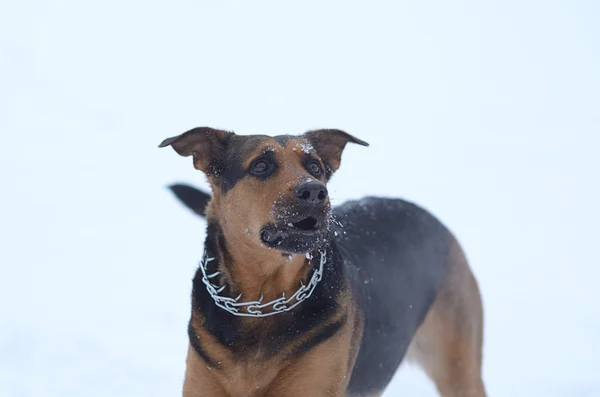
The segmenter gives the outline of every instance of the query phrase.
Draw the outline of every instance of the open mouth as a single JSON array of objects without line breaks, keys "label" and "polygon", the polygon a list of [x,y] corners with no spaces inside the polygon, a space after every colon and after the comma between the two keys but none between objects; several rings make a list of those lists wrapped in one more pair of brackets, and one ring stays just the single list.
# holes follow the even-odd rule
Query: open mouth
[{"label": "open mouth", "polygon": [[288,227],[292,228],[305,231],[309,231],[316,230],[317,228],[317,219],[311,216],[309,216],[299,221],[291,223],[288,223]]},{"label": "open mouth", "polygon": [[296,253],[301,253],[306,252],[311,249],[320,242],[323,238],[324,229],[317,218],[312,216],[308,216],[297,221],[277,225],[273,224],[266,225],[261,232],[261,239],[263,243],[269,247],[287,252]]}]

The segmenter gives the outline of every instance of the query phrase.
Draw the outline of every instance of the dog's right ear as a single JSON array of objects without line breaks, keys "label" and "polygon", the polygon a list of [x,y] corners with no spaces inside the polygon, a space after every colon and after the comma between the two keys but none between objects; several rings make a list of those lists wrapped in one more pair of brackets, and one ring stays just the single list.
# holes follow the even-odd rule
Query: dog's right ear
[{"label": "dog's right ear", "polygon": [[221,168],[228,140],[235,133],[206,127],[199,127],[188,131],[178,136],[165,139],[158,147],[172,146],[175,151],[182,156],[193,156],[194,167],[210,176],[218,176],[219,172]]}]

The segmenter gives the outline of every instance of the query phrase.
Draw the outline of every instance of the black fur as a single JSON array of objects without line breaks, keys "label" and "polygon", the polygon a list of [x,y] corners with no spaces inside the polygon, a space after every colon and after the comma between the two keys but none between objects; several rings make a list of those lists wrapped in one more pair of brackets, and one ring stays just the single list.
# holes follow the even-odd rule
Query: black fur
[{"label": "black fur", "polygon": [[236,183],[246,176],[247,173],[243,166],[241,162],[241,158],[232,156],[229,160],[225,162],[225,165],[221,174],[221,189],[223,193],[226,193],[234,187]]},{"label": "black fur", "polygon": [[169,189],[174,193],[176,197],[184,203],[184,204],[198,215],[202,217],[206,217],[206,207],[211,198],[210,194],[203,192],[188,185],[180,184],[174,184],[169,186]]},{"label": "black fur", "polygon": [[191,346],[209,366],[216,368],[220,368],[219,362],[211,357],[203,348],[201,344],[200,339],[194,330],[190,321],[188,325],[188,334]]},{"label": "black fur", "polygon": [[221,191],[225,194],[230,190],[242,179],[248,175],[247,169],[243,166],[243,160],[248,158],[248,153],[254,151],[257,147],[265,142],[266,136],[255,135],[251,136],[244,136],[236,135],[231,137],[223,164],[222,171],[219,175],[221,183]]},{"label": "black fur", "polygon": [[[268,170],[262,174],[256,174],[251,171],[248,173],[259,180],[266,180],[276,172],[278,168],[278,164],[276,160],[273,152],[267,152],[256,158],[261,159],[266,161],[269,166]],[[254,162],[254,160],[251,164],[251,168]]]},{"label": "black fur", "polygon": [[278,135],[271,138],[275,140],[283,146],[287,146],[286,145],[291,138],[294,138],[294,136],[290,135]]},{"label": "black fur", "polygon": [[[278,322],[267,335],[259,332],[243,334],[238,333],[240,319],[215,306],[197,274],[194,280],[194,305],[206,319],[205,325],[223,345],[228,346],[234,354],[242,357],[254,349],[261,348],[272,354],[282,351],[290,340],[318,325],[326,323],[336,309],[336,296],[344,288],[351,288],[360,312],[365,320],[363,335],[357,360],[349,384],[349,395],[368,395],[380,392],[387,386],[402,360],[415,332],[424,319],[436,297],[438,287],[446,273],[451,237],[450,232],[434,217],[422,208],[403,200],[372,198],[351,201],[333,209],[335,217],[340,224],[333,227],[328,250],[329,254],[324,276],[313,296],[291,312],[264,319]],[[291,353],[291,357],[303,353],[332,336],[342,325],[335,322]],[[210,253],[223,247],[217,247],[218,225],[209,224],[206,246]]]},{"label": "black fur", "polygon": [[301,344],[291,355],[292,358],[295,358],[304,354],[314,347],[324,342],[333,336],[346,324],[347,320],[347,315],[344,315],[343,317],[336,321],[324,327],[317,333],[309,339]]},{"label": "black fur", "polygon": [[[327,255],[327,262],[324,267],[323,279],[316,287],[311,298],[304,302],[293,311],[275,316],[252,320],[259,330],[268,329],[268,332],[257,332],[257,328],[244,327],[242,323],[249,320],[242,317],[237,317],[216,306],[207,291],[202,281],[202,272],[198,270],[193,281],[193,310],[197,310],[204,319],[204,327],[223,345],[229,348],[238,359],[244,359],[259,350],[267,357],[280,353],[285,346],[316,326],[327,321],[336,312],[338,295],[346,285],[340,258],[334,250],[328,248]],[[216,258],[210,264],[210,271],[217,271],[219,254],[227,256],[227,247],[223,245],[221,230],[217,222],[209,222],[205,246],[208,256]],[[221,294],[228,296],[237,296],[236,291],[230,291],[228,286]],[[313,260],[312,266],[318,266],[319,257],[318,253]],[[313,276],[310,271],[308,277]]]},{"label": "black fur", "polygon": [[361,200],[348,202],[334,209],[335,218],[344,226],[337,242],[343,253],[345,263],[354,270],[358,277],[353,279],[353,286],[361,300],[361,309],[365,317],[364,335],[349,386],[350,394],[369,394],[382,389],[388,384],[403,358],[415,332],[424,319],[437,294],[437,289],[445,274],[450,244],[450,233],[435,217],[416,205],[397,199],[366,198]]}]

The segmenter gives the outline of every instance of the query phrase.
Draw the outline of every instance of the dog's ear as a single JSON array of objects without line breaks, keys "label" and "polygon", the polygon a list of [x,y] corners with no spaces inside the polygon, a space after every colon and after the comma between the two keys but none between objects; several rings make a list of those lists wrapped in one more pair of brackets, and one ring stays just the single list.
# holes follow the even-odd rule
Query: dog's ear
[{"label": "dog's ear", "polygon": [[175,151],[182,156],[193,156],[194,167],[210,176],[217,176],[222,166],[222,162],[224,157],[228,140],[235,133],[204,127],[198,127],[174,137],[165,139],[158,147],[172,146]]},{"label": "dog's ear", "polygon": [[327,168],[326,172],[327,178],[340,167],[341,161],[341,156],[346,144],[349,142],[355,143],[364,146],[370,146],[367,142],[361,140],[343,131],[335,129],[322,129],[307,132],[303,135],[312,145],[324,162]]}]

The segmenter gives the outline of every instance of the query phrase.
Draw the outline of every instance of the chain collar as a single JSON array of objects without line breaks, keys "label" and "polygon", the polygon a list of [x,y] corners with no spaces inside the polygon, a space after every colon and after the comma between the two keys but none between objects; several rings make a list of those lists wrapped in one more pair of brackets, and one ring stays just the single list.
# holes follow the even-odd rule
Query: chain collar
[{"label": "chain collar", "polygon": [[[320,280],[322,279],[324,265],[326,261],[326,251],[319,251],[320,255],[320,259],[319,268],[315,270],[307,286],[302,283],[300,287],[291,297],[285,298],[285,291],[281,297],[269,302],[263,303],[263,295],[259,300],[246,302],[241,301],[241,293],[236,299],[219,295],[224,290],[226,286],[215,286],[210,280],[218,276],[221,272],[218,271],[211,274],[207,274],[208,270],[207,267],[209,262],[214,261],[214,257],[209,258],[205,249],[202,261],[200,267],[203,276],[202,280],[205,285],[208,292],[217,306],[236,316],[247,317],[266,317],[289,311],[311,296]],[[263,309],[271,309],[271,311],[265,313]]]}]

